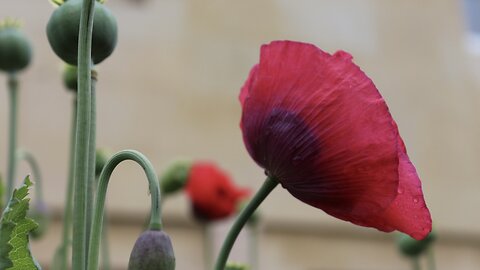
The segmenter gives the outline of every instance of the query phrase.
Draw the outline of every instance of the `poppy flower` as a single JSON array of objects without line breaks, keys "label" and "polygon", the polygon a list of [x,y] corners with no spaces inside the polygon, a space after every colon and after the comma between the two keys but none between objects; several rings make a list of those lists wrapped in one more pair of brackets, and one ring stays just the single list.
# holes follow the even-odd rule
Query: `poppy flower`
[{"label": "poppy flower", "polygon": [[410,161],[397,127],[384,100],[373,83],[352,60],[352,56],[341,50],[332,55],[310,44],[288,41],[276,41],[261,47],[260,62],[252,68],[239,96],[242,108],[241,128],[244,142],[248,152],[258,165],[265,169],[267,175],[275,179],[296,198],[333,216],[362,226],[373,227],[386,232],[398,230],[408,234],[417,239],[423,239],[431,230],[431,217],[424,200],[419,178],[413,165]]},{"label": "poppy flower", "polygon": [[250,193],[248,189],[236,187],[227,174],[217,167],[215,164],[207,162],[196,162],[191,166],[186,183],[185,190],[190,198],[195,216],[200,219],[206,221],[210,221],[225,218],[236,212],[237,206],[241,200],[248,196]]}]

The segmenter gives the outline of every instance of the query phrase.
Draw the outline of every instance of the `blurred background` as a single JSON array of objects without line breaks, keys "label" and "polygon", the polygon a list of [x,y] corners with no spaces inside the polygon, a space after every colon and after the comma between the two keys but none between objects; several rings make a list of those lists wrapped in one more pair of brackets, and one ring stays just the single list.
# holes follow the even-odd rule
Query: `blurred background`
[{"label": "blurred background", "polygon": [[[285,39],[310,42],[331,53],[343,49],[353,54],[354,60],[373,80],[387,101],[423,183],[423,188],[439,237],[435,250],[438,269],[480,270],[480,139],[480,12],[480,0],[453,1],[449,0],[397,1],[371,0],[253,0],[235,1],[213,0],[111,0],[106,3],[115,15],[119,25],[119,41],[115,53],[99,67],[97,144],[113,152],[124,149],[137,149],[149,157],[159,173],[174,159],[181,157],[217,161],[240,185],[257,189],[264,180],[263,171],[250,159],[244,147],[239,127],[240,109],[237,95],[250,69],[258,61],[260,45],[272,40]],[[29,69],[21,74],[19,146],[29,149],[39,159],[43,174],[46,200],[54,219],[48,233],[43,239],[32,243],[33,251],[43,266],[47,267],[60,240],[61,218],[66,186],[72,94],[64,89],[61,78],[62,64],[50,48],[45,33],[46,24],[55,7],[44,1],[1,1],[0,18],[11,17],[24,21],[24,31],[33,42],[35,59]],[[277,188],[261,207],[260,269],[293,270],[393,270],[410,269],[410,263],[397,252],[393,234],[385,234],[372,229],[358,227],[331,217],[319,210],[300,203],[281,188]],[[133,163],[125,163],[114,172],[108,195],[109,234],[113,265],[118,269],[126,269],[131,248],[142,229],[149,207],[148,188],[142,170]],[[178,270],[201,269],[203,255],[201,227],[193,221],[186,195],[180,194],[165,202],[163,220],[174,244]],[[0,167],[6,173],[7,103],[6,77],[3,73],[0,78]],[[246,261],[247,248],[243,234],[230,257],[237,261]],[[214,225],[215,244],[218,249],[231,220]],[[19,179],[30,171],[21,163],[17,174]]]}]

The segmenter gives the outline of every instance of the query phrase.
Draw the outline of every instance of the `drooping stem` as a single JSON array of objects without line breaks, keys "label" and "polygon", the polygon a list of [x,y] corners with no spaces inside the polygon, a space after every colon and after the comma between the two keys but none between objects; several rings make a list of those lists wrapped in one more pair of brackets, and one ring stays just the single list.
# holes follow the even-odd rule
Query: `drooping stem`
[{"label": "drooping stem", "polygon": [[132,160],[138,163],[145,171],[149,184],[149,188],[151,196],[151,204],[149,228],[151,230],[162,230],[160,200],[160,189],[158,179],[154,167],[146,157],[138,151],[132,150],[124,150],[112,156],[105,166],[99,178],[94,209],[93,222],[91,231],[89,251],[88,270],[97,270],[98,266],[99,248],[100,244],[104,212],[106,192],[110,177],[116,166],[123,161],[128,160]]},{"label": "drooping stem", "polygon": [[[88,175],[86,201],[86,225],[87,223],[86,232],[86,248],[88,248],[89,244],[90,228],[92,219],[93,211],[93,206],[96,181],[95,172],[96,146],[96,89],[97,75],[96,71],[92,70],[91,77],[91,96],[90,119],[90,125],[89,148],[89,154]],[[88,261],[88,249],[86,252]]]},{"label": "drooping stem", "polygon": [[[8,153],[7,166],[7,192],[5,197],[7,201],[13,192],[14,186],[14,182],[16,166],[16,158],[15,158],[17,143],[18,105],[18,81],[16,76],[14,73],[10,73],[8,79],[8,83],[10,102],[9,127]],[[8,201],[4,204],[6,205]]]},{"label": "drooping stem", "polygon": [[40,170],[38,163],[32,153],[22,149],[18,149],[20,150],[17,150],[17,161],[25,160],[29,165],[31,170],[32,170],[33,181],[35,182],[35,196],[37,205],[42,205],[44,204],[43,195],[42,182],[42,178]]},{"label": "drooping stem", "polygon": [[212,229],[214,229],[210,226],[209,222],[205,221],[206,222],[202,222],[201,227],[202,225],[203,239],[203,246],[204,264],[205,270],[210,270],[212,266],[213,246],[213,235]]},{"label": "drooping stem", "polygon": [[74,170],[75,141],[76,133],[76,124],[77,102],[77,98],[75,95],[73,102],[72,107],[70,143],[70,149],[69,163],[67,185],[67,189],[65,201],[65,206],[64,210],[62,234],[62,242],[57,251],[59,258],[59,269],[68,269],[68,254],[69,246],[71,239],[72,214],[73,206]]},{"label": "drooping stem", "polygon": [[276,180],[270,177],[268,177],[252,199],[248,204],[241,212],[235,221],[228,234],[224,241],[223,245],[221,249],[215,265],[215,270],[224,270],[228,257],[233,246],[240,232],[246,223],[255,211],[264,200],[278,184]]},{"label": "drooping stem", "polygon": [[83,0],[80,19],[78,51],[78,91],[77,95],[78,99],[76,136],[74,182],[74,200],[73,223],[72,254],[72,264],[73,270],[85,270],[87,260],[86,247],[87,219],[86,204],[88,183],[88,165],[89,151],[91,100],[91,57],[92,35],[95,0]]}]

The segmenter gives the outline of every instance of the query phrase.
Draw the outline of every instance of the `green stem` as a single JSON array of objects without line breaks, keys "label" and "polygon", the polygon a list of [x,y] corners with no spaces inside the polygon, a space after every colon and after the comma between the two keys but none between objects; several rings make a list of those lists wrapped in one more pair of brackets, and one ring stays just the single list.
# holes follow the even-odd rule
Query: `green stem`
[{"label": "green stem", "polygon": [[427,251],[428,261],[429,270],[436,270],[436,266],[434,253],[433,248],[434,247],[430,246]]},{"label": "green stem", "polygon": [[33,179],[35,183],[36,202],[38,206],[39,205],[44,204],[42,186],[42,180],[41,173],[39,168],[38,163],[32,153],[29,152],[25,150],[21,149],[17,150],[17,161],[25,160],[29,165],[32,172]]},{"label": "green stem", "polygon": [[420,261],[419,256],[416,256],[412,258],[412,269],[415,270],[419,270],[421,269],[420,265]]},{"label": "green stem", "polygon": [[74,184],[73,229],[72,248],[72,264],[73,270],[84,270],[87,263],[86,245],[87,219],[86,205],[88,182],[88,167],[90,130],[91,96],[91,57],[92,35],[95,0],[83,0],[80,19],[79,32],[78,55],[78,91],[77,95],[78,99],[76,139],[75,155]]},{"label": "green stem", "polygon": [[204,264],[205,268],[203,269],[207,270],[211,269],[212,265],[213,247],[213,234],[212,229],[209,223],[209,222],[206,221],[201,223],[203,234],[203,246]]},{"label": "green stem", "polygon": [[106,216],[106,214],[104,214],[104,220],[103,224],[101,245],[102,251],[101,249],[102,259],[102,270],[110,270],[110,254],[108,236],[108,226],[105,226],[108,224]]},{"label": "green stem", "polygon": [[248,253],[249,251],[249,259],[250,269],[253,270],[258,270],[258,256],[259,252],[258,245],[259,227],[258,222],[249,222],[248,225],[250,229],[249,232],[249,242],[248,244],[249,248]]},{"label": "green stem", "polygon": [[[97,73],[92,69],[91,84],[91,96],[90,125],[89,148],[89,154],[88,175],[86,201],[86,225],[87,223],[86,232],[86,249],[89,245],[90,229],[92,219],[93,211],[93,206],[95,190],[96,179],[95,175],[96,143],[96,91]],[[88,261],[88,249],[86,253]]]},{"label": "green stem", "polygon": [[62,232],[62,242],[57,251],[59,258],[59,270],[68,269],[68,252],[71,239],[71,234],[73,202],[74,186],[74,164],[76,133],[76,129],[77,97],[75,96],[73,101],[72,108],[72,115],[70,141],[70,154],[69,159],[68,178],[66,196],[65,201],[64,216]]},{"label": "green stem", "polygon": [[224,241],[223,245],[221,249],[214,268],[216,270],[224,270],[226,264],[228,259],[229,254],[240,232],[246,223],[258,207],[271,192],[278,184],[278,183],[275,179],[268,177],[252,199],[239,215],[235,221],[228,234]]},{"label": "green stem", "polygon": [[14,187],[14,182],[16,166],[16,161],[15,156],[17,144],[17,135],[18,113],[18,81],[16,76],[14,73],[10,73],[8,78],[8,82],[10,101],[9,129],[8,153],[7,174],[7,184],[6,205],[13,191]]},{"label": "green stem", "polygon": [[160,202],[160,189],[158,179],[154,168],[150,161],[145,156],[139,152],[134,150],[125,150],[119,152],[110,158],[103,169],[99,179],[94,210],[93,222],[91,230],[89,251],[88,270],[98,270],[98,265],[99,249],[103,222],[106,192],[110,177],[116,166],[123,161],[128,160],[132,160],[138,163],[145,171],[149,184],[149,188],[151,196],[151,204],[149,230],[162,230]]}]

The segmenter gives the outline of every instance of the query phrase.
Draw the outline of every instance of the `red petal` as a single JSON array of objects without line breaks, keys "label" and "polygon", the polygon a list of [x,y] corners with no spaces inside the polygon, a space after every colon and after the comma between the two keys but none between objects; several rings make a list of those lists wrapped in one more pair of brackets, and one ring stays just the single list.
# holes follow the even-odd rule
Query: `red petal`
[{"label": "red petal", "polygon": [[[402,230],[401,224],[388,224],[396,214],[386,216],[385,209],[390,206],[396,196],[399,183],[399,158],[402,163],[400,173],[405,173],[403,156],[399,155],[401,147],[397,145],[398,131],[383,99],[373,83],[352,61],[352,57],[348,53],[341,51],[331,55],[309,44],[281,41],[262,46],[260,64],[255,66],[243,88],[240,97],[243,110],[241,125],[245,144],[252,158],[272,176],[278,179],[289,192],[300,200],[319,208],[334,216],[361,225],[375,227],[381,230],[389,231],[397,228]],[[384,219],[371,218],[385,213]]]},{"label": "red petal", "polygon": [[410,161],[409,158],[404,149],[404,144],[399,136],[399,149],[400,147],[399,156],[400,161],[399,168],[399,174],[400,180],[398,190],[398,194],[396,198],[383,214],[382,217],[392,227],[409,235],[418,240],[425,238],[432,229],[432,220],[424,199],[420,180],[414,166]]},{"label": "red petal", "polygon": [[349,219],[360,219],[386,208],[395,199],[398,182],[398,159],[396,151],[396,130],[391,123],[392,119],[385,103],[370,79],[351,61],[351,57],[343,52],[330,55],[309,44],[290,42],[274,42],[269,45],[263,46],[258,70],[253,71],[242,91],[248,91],[248,98],[244,100],[242,120],[242,128],[247,149],[254,159],[272,175],[278,178],[282,185],[300,200]]},{"label": "red petal", "polygon": [[206,220],[213,220],[227,217],[236,212],[237,205],[239,201],[248,195],[246,189],[241,189],[236,187],[225,172],[224,172],[212,163],[206,162],[195,162],[190,171],[186,187],[186,191],[189,196],[190,197],[195,214],[200,218]]},{"label": "red petal", "polygon": [[256,73],[258,69],[258,65],[255,65],[251,70],[248,78],[241,90],[239,97],[240,102],[243,109],[243,105],[245,101],[249,94],[249,90],[256,76]]}]

